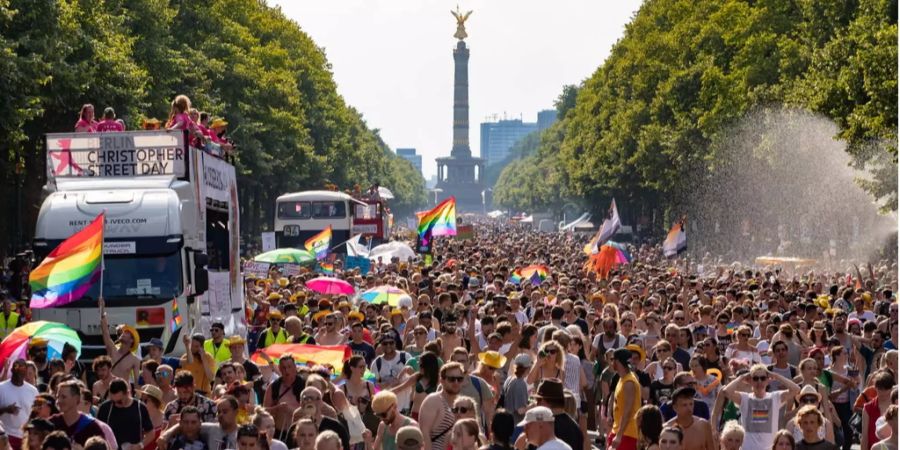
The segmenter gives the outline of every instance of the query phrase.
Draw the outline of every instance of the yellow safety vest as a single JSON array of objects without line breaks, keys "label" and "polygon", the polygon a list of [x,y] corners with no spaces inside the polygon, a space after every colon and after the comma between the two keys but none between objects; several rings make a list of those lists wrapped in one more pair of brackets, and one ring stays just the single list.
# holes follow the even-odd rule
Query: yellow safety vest
[{"label": "yellow safety vest", "polygon": [[273,344],[279,344],[287,342],[287,338],[284,328],[280,329],[277,336],[272,333],[271,328],[267,328],[264,341],[265,347],[267,347]]},{"label": "yellow safety vest", "polygon": [[9,315],[4,318],[2,312],[0,312],[0,327],[0,339],[4,338],[17,328],[18,323],[19,319],[19,314],[15,312],[10,311]]},{"label": "yellow safety vest", "polygon": [[214,349],[214,344],[212,339],[207,339],[204,343],[204,350],[216,361],[217,365],[222,363],[231,359],[231,355],[230,348],[224,340],[218,348],[219,349]]}]

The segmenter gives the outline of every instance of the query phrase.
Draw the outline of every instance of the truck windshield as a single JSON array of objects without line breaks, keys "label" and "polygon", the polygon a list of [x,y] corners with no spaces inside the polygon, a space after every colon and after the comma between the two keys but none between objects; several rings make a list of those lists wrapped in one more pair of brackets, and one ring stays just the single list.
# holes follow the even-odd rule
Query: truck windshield
[{"label": "truck windshield", "polygon": [[[114,306],[116,303],[136,299],[143,299],[169,300],[182,293],[182,265],[179,251],[170,254],[156,255],[142,255],[138,254],[120,255],[105,255],[105,269],[103,275],[103,295],[110,306]],[[85,294],[84,300],[95,300],[100,296],[99,282]],[[83,301],[79,301],[69,304],[75,306]]]}]

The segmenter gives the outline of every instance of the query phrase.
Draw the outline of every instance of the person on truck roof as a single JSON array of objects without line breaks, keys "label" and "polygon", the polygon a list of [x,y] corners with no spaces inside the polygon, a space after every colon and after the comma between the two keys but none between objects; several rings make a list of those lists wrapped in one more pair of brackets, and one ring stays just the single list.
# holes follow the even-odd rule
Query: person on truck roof
[{"label": "person on truck roof", "polygon": [[117,120],[115,112],[111,106],[104,109],[103,119],[95,127],[95,131],[100,132],[120,132],[125,131],[124,125]]},{"label": "person on truck roof", "polygon": [[94,119],[94,106],[91,104],[84,104],[79,114],[79,118],[74,127],[74,132],[86,132],[90,133],[96,131],[96,127],[98,123]]}]

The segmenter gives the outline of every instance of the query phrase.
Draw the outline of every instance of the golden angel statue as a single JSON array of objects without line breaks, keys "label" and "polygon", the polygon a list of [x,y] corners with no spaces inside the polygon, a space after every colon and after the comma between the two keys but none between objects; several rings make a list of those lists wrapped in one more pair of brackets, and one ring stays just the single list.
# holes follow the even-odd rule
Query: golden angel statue
[{"label": "golden angel statue", "polygon": [[471,10],[463,14],[459,9],[458,4],[456,11],[451,10],[451,14],[456,18],[457,22],[457,28],[456,32],[453,36],[461,40],[466,39],[467,35],[464,24],[469,17],[472,13]]}]

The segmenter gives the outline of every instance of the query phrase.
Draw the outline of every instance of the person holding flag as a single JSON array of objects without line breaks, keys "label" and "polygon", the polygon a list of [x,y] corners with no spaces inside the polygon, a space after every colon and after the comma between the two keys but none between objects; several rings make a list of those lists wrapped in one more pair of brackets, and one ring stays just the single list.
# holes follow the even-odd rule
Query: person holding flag
[{"label": "person holding flag", "polygon": [[585,253],[589,255],[598,253],[601,246],[611,239],[619,230],[621,227],[621,222],[615,201],[613,197],[608,213],[608,216],[601,225],[600,228],[595,236],[585,248]]},{"label": "person holding flag", "polygon": [[330,224],[329,226],[319,233],[306,240],[304,245],[307,250],[315,254],[317,260],[324,260],[329,250],[332,236],[332,228]]}]

